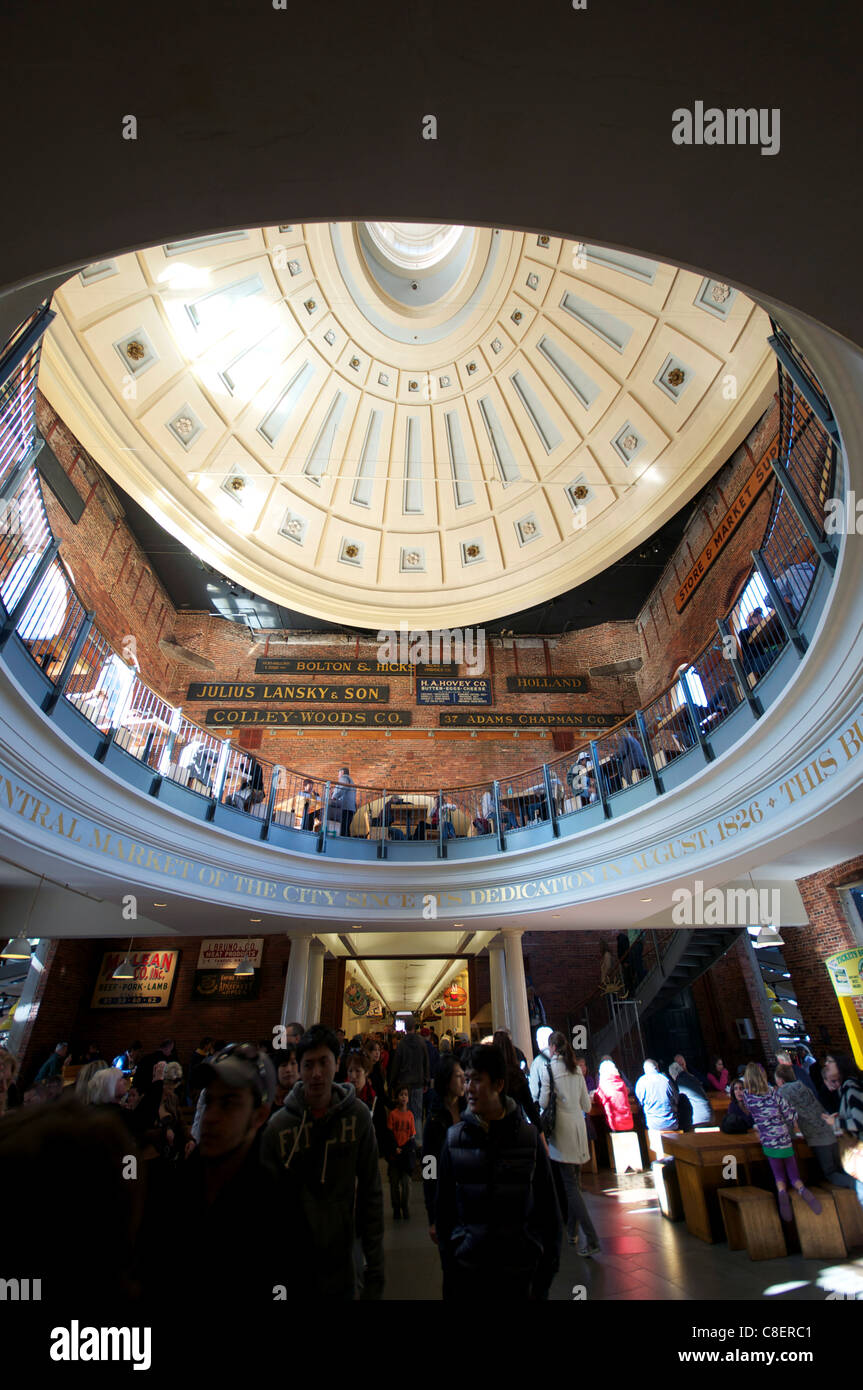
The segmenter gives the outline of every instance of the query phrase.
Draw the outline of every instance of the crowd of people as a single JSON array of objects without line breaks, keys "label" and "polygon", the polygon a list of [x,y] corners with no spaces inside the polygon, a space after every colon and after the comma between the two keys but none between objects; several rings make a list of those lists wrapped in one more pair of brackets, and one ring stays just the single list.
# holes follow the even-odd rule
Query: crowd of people
[{"label": "crowd of people", "polygon": [[[0,1048],[0,1168],[8,1187],[17,1177],[44,1192],[74,1176],[76,1203],[98,1218],[100,1252],[112,1252],[89,1276],[105,1298],[175,1299],[183,1296],[188,1263],[167,1258],[175,1234],[209,1282],[243,1270],[249,1291],[271,1298],[377,1299],[384,1290],[384,1163],[394,1221],[410,1221],[413,1187],[421,1185],[425,1222],[439,1258],[444,1300],[546,1299],[558,1268],[563,1234],[584,1258],[602,1253],[580,1181],[595,1132],[590,1108],[598,1105],[613,1133],[635,1128],[634,1100],[659,1154],[663,1134],[714,1124],[709,1093],[729,1092],[724,1130],[756,1130],[773,1174],[782,1216],[790,1215],[789,1185],[818,1212],[821,1208],[796,1168],[791,1138],[798,1127],[829,1182],[863,1191],[863,1183],[850,1176],[842,1147],[863,1137],[863,1078],[849,1058],[777,1058],[772,1086],[762,1065],[749,1061],[733,1079],[721,1057],[701,1076],[679,1054],[666,1069],[649,1057],[633,1081],[608,1057],[600,1058],[595,1078],[563,1032],[540,1029],[537,1055],[529,1061],[503,1029],[480,1042],[416,1025],[408,1017],[404,1033],[347,1037],[322,1025],[288,1024],[278,1050],[269,1042],[230,1044],[205,1036],[182,1066],[171,1038],[148,1052],[137,1039],[108,1062],[94,1043],[78,1054],[75,1078],[58,1106],[68,1046],[59,1042],[24,1095],[17,1092],[15,1060]],[[70,1239],[88,1240],[78,1217],[44,1202],[10,1215],[24,1245],[38,1253],[42,1279],[62,1278]]]}]

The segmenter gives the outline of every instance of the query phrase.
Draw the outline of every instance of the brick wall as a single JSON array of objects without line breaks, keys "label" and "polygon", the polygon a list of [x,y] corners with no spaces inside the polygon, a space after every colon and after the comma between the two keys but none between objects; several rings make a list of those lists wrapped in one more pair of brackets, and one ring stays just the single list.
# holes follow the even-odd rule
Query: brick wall
[{"label": "brick wall", "polygon": [[[265,939],[259,999],[206,1004],[190,997],[200,944],[199,938],[135,938],[133,951],[179,950],[180,956],[170,1008],[149,1014],[143,1009],[92,1010],[89,1006],[103,953],[128,949],[128,938],[113,940],[59,940],[49,970],[38,1014],[21,1059],[27,1084],[58,1041],[68,1041],[74,1054],[92,1041],[100,1044],[108,1061],[137,1037],[149,1052],[166,1036],[174,1037],[183,1066],[204,1034],[231,1041],[272,1039],[272,1029],[280,1023],[285,974],[291,946],[288,937],[268,935]],[[325,959],[320,1018],[334,1028],[340,1025],[344,984],[344,962]]]},{"label": "brick wall", "polygon": [[[824,961],[827,956],[858,944],[847,921],[837,889],[863,880],[863,854],[855,858],[797,881],[810,926],[805,933],[782,933],[786,942],[783,952],[797,992],[796,996],[816,1051],[827,1047],[850,1052],[847,1034],[837,1000]],[[858,1014],[863,1020],[863,998],[855,1001]]]},{"label": "brick wall", "polygon": [[721,522],[733,500],[778,431],[779,407],[775,401],[717,475],[701,500],[660,582],[654,589],[636,621],[644,665],[636,677],[640,704],[648,704],[670,683],[680,663],[695,656],[706,643],[718,638],[715,620],[725,615],[752,565],[750,551],[761,544],[774,488],[769,483],[726,545],[681,613],[676,611],[675,594],[717,525]]}]

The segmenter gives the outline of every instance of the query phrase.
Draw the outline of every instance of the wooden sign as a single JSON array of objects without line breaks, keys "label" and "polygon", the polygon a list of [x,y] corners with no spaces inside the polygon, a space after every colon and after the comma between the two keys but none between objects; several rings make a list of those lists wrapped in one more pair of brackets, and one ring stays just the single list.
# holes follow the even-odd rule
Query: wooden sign
[{"label": "wooden sign", "polygon": [[415,666],[409,662],[383,663],[375,660],[349,659],[340,660],[312,659],[292,659],[273,657],[256,658],[255,669],[257,674],[326,675],[361,674],[391,676],[410,676],[415,672],[419,675],[433,675],[454,676],[458,674],[458,666],[454,664],[423,665]]},{"label": "wooden sign", "polygon": [[416,698],[418,705],[490,705],[492,701],[492,687],[491,680],[487,678],[461,678],[417,677]]},{"label": "wooden sign", "polygon": [[675,604],[678,614],[682,611],[722,550],[755,502],[765,486],[774,475],[770,460],[778,456],[779,438],[777,434],[754,468],[752,473],[735,498],[724,517],[686,575],[675,596]]},{"label": "wooden sign", "polygon": [[134,979],[113,979],[113,972],[124,959],[124,952],[110,952],[103,954],[90,1006],[92,1009],[125,1008],[144,1009],[148,1011],[170,1008],[180,954],[178,950],[161,948],[157,950],[131,953],[130,957],[134,971]]},{"label": "wooden sign", "polygon": [[353,685],[349,686],[322,684],[266,683],[217,683],[203,682],[190,684],[187,693],[188,700],[242,700],[285,703],[293,702],[314,703],[328,702],[333,703],[389,703],[389,687],[385,685]]},{"label": "wooden sign", "polygon": [[522,694],[536,692],[587,692],[590,688],[588,677],[575,675],[510,675],[506,677],[507,692]]},{"label": "wooden sign", "polygon": [[621,722],[626,716],[622,714],[554,712],[544,713],[523,712],[487,713],[449,712],[441,711],[439,721],[441,726],[524,728],[572,727],[577,728],[610,728]]},{"label": "wooden sign", "polygon": [[392,710],[364,710],[308,709],[296,711],[223,707],[206,710],[205,721],[206,726],[223,727],[266,725],[288,727],[317,726],[381,728],[411,725],[412,715],[410,711]]}]

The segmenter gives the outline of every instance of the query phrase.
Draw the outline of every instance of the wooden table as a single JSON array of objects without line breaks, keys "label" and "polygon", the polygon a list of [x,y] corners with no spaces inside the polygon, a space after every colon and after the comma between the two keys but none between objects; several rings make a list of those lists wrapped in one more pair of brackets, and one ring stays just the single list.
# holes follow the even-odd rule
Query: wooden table
[{"label": "wooden table", "polygon": [[[687,1228],[693,1234],[709,1244],[724,1239],[724,1232],[717,1193],[720,1188],[731,1185],[726,1166],[729,1157],[735,1158],[744,1171],[746,1184],[772,1188],[773,1180],[758,1137],[753,1133],[738,1135],[726,1134],[717,1129],[702,1129],[679,1135],[669,1134],[663,1136],[663,1148],[675,1161]],[[812,1158],[811,1149],[801,1140],[795,1140],[795,1155],[799,1160]],[[753,1183],[752,1170],[760,1165],[762,1182]]]}]

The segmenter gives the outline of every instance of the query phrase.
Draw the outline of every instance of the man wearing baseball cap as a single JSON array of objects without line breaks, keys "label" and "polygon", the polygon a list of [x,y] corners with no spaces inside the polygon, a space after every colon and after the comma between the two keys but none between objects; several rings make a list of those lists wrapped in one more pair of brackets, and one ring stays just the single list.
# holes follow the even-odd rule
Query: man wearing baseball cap
[{"label": "man wearing baseball cap", "polygon": [[146,1297],[164,1299],[174,1274],[184,1282],[172,1292],[187,1299],[190,1272],[186,1260],[174,1260],[165,1243],[165,1232],[182,1233],[182,1247],[209,1290],[230,1288],[241,1278],[245,1289],[272,1301],[274,1286],[288,1282],[278,1260],[286,1257],[284,1229],[277,1245],[271,1217],[278,1200],[274,1178],[260,1162],[261,1131],[270,1114],[276,1087],[275,1069],[267,1054],[253,1043],[231,1044],[200,1064],[195,1076],[204,1089],[200,1142],[184,1163],[150,1166],[144,1236],[143,1278]]}]

